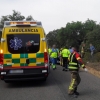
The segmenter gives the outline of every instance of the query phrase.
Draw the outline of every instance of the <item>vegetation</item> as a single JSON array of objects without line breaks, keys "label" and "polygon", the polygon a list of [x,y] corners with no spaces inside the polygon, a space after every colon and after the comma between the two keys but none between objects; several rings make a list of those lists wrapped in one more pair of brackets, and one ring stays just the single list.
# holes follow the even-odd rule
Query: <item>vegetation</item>
[{"label": "vegetation", "polygon": [[[66,26],[64,27],[60,27],[62,28],[51,31],[46,35],[49,46],[53,46],[51,45],[56,44],[57,47],[60,48],[64,47],[64,46],[68,47],[71,46],[75,46],[79,49],[80,48],[82,43],[85,43],[86,47],[85,46],[86,50],[85,58],[87,59],[88,57],[86,55],[87,55],[91,54],[88,52],[89,44],[91,43],[95,46],[96,50],[96,52],[100,52],[100,24],[97,24],[96,21],[95,21],[88,19],[84,22],[79,21],[75,22],[74,21],[66,23]],[[4,24],[4,21],[11,21],[26,20],[34,20],[32,16],[30,15],[25,18],[25,16],[23,15],[21,15],[21,13],[17,11],[13,10],[13,13],[9,15],[3,16],[1,16],[0,21],[0,29],[2,29]],[[99,61],[100,56],[99,57],[100,53],[96,53],[96,55],[95,53],[97,61]]]},{"label": "vegetation", "polygon": [[84,22],[80,22],[80,21],[75,22],[67,23],[65,27],[55,30],[52,31],[47,34],[47,38],[49,46],[53,46],[51,45],[56,44],[58,48],[64,47],[65,46],[67,47],[72,46],[76,46],[78,49],[79,50],[81,46],[82,43],[85,43],[85,59],[84,57],[85,64],[88,60],[89,62],[90,53],[89,48],[89,44],[92,43],[96,49],[94,57],[94,61],[97,62],[99,62],[100,60],[100,52],[99,54],[100,50],[100,24],[97,24],[96,21],[95,21],[88,19]]},{"label": "vegetation", "polygon": [[47,34],[47,38],[49,46],[53,46],[51,45],[56,44],[58,48],[60,48],[64,46],[70,47],[68,46],[73,46],[73,45],[79,48],[83,41],[86,45],[87,50],[89,48],[89,44],[92,43],[95,47],[97,51],[100,51],[100,39],[99,41],[100,37],[100,25],[98,24],[96,24],[96,22],[92,20],[89,19],[84,22],[84,23],[79,21],[75,22],[67,23],[65,27],[55,30],[52,31]]},{"label": "vegetation", "polygon": [[29,21],[30,20],[34,20],[32,16],[30,14],[29,16],[25,18],[25,16],[21,15],[21,13],[17,11],[13,10],[13,13],[11,15],[1,16],[0,21],[0,29],[2,29],[4,24],[4,21],[17,21],[24,20],[24,19]]}]

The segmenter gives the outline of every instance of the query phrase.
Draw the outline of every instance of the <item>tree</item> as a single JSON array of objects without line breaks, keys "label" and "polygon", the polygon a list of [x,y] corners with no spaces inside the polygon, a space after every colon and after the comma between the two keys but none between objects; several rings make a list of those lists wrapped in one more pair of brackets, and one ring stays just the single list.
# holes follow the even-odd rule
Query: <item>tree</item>
[{"label": "tree", "polygon": [[59,42],[57,38],[57,30],[56,30],[49,32],[46,36],[48,43],[49,46],[52,46],[54,43],[58,48],[59,46],[58,47],[59,43]]},{"label": "tree", "polygon": [[[88,20],[90,19],[87,20],[83,23],[79,21],[76,22],[72,21],[71,23],[67,23],[66,26],[66,27],[61,28],[54,31],[52,31],[49,33],[47,35],[49,45],[56,44],[58,45],[58,47],[68,46],[66,47],[72,46],[76,46],[78,49],[83,41],[84,42],[88,44],[89,44],[90,41],[94,41],[93,40],[92,38],[90,40],[90,36],[91,37],[94,37],[95,33],[93,36],[94,30],[95,32],[97,28],[98,30],[100,26],[96,24],[96,22],[92,20]],[[99,30],[96,31],[98,31],[98,35],[96,36],[99,36]],[[98,44],[99,39],[99,37],[97,42]],[[56,31],[56,35],[55,33]]]},{"label": "tree", "polygon": [[89,48],[89,44],[92,43],[95,47],[97,52],[98,50],[100,53],[100,25],[96,27],[95,28],[95,29],[87,34],[86,37],[87,41],[86,42],[86,47]]},{"label": "tree", "polygon": [[11,21],[16,21],[25,19],[26,18],[22,15],[21,14],[20,12],[13,10],[13,11],[12,15],[8,15],[8,19]]},{"label": "tree", "polygon": [[84,28],[89,32],[94,30],[96,26],[96,21],[94,21],[89,19],[87,20],[86,20],[84,24]]},{"label": "tree", "polygon": [[27,21],[31,21],[34,20],[32,16],[30,14],[26,19]]},{"label": "tree", "polygon": [[[13,13],[10,15],[2,16],[0,20],[0,29],[2,29],[4,25],[4,21],[21,21],[25,19],[25,17],[22,15],[20,15],[22,14],[18,11],[13,10]],[[30,15],[26,18],[26,20],[30,21],[29,20],[31,21],[32,20],[34,20],[32,16]]]},{"label": "tree", "polygon": [[65,46],[67,41],[67,35],[65,31],[65,28],[62,27],[62,29],[61,27],[59,31],[58,29],[58,34],[56,35],[59,42],[59,45],[58,43],[59,47],[59,48]]},{"label": "tree", "polygon": [[8,16],[9,15],[5,16],[1,16],[3,17],[0,19],[0,29],[2,29],[4,24],[4,21],[9,21]]}]

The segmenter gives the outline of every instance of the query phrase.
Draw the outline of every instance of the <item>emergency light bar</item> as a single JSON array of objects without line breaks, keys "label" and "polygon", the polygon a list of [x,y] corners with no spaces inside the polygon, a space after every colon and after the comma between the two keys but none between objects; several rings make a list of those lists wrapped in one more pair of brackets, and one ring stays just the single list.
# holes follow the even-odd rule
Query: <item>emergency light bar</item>
[{"label": "emergency light bar", "polygon": [[14,26],[23,25],[24,27],[24,25],[37,26],[42,26],[42,23],[41,22],[33,21],[5,21],[4,23],[4,27],[9,26]]}]

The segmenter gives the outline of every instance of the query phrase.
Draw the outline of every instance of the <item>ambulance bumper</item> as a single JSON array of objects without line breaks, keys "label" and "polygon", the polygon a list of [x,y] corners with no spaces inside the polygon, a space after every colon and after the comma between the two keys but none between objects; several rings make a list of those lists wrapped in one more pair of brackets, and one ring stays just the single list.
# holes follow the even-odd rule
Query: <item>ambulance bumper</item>
[{"label": "ambulance bumper", "polygon": [[34,80],[42,80],[47,78],[48,76],[48,69],[43,68],[39,69],[41,68],[37,69],[39,68],[35,69],[37,68],[29,69],[31,68],[27,69],[6,69],[1,72],[1,79],[5,81],[21,81]]}]

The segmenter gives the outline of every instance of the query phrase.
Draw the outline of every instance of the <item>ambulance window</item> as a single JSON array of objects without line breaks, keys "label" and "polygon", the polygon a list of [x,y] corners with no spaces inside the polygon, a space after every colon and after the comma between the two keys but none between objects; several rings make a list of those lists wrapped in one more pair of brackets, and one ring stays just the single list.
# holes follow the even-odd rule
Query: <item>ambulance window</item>
[{"label": "ambulance window", "polygon": [[10,34],[6,36],[8,37],[7,38],[8,50],[9,52],[14,54],[25,53],[37,53],[39,51],[40,45],[40,35],[38,34]]}]

